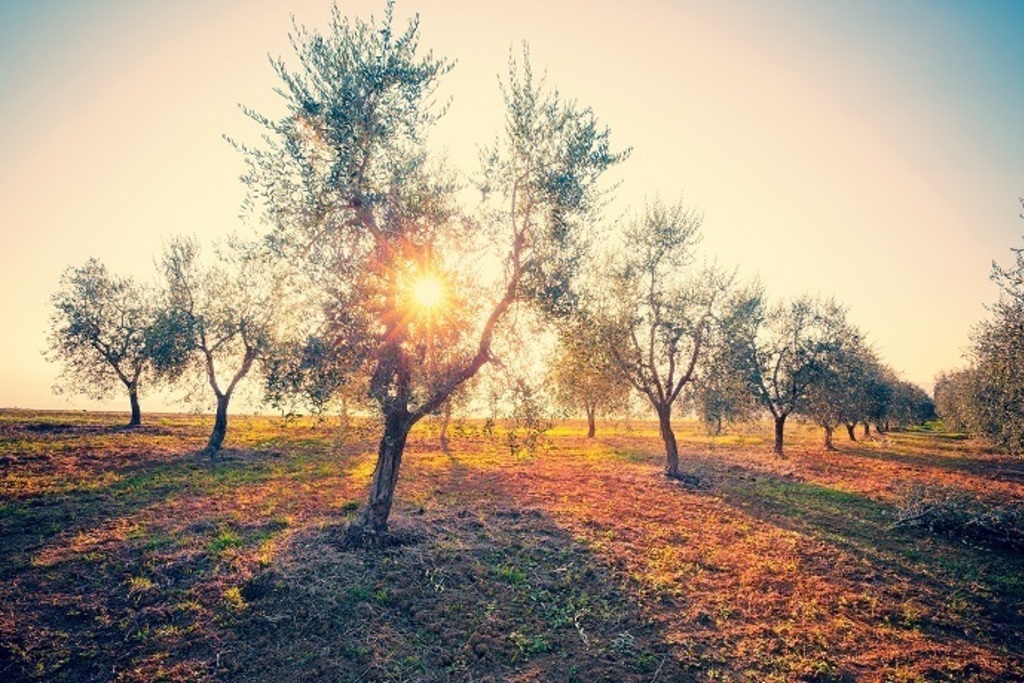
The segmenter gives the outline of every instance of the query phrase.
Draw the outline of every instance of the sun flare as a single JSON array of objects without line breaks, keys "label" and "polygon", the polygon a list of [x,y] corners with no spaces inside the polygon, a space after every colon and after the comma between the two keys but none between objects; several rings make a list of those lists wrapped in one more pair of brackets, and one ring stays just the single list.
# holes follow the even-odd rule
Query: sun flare
[{"label": "sun flare", "polygon": [[411,291],[413,300],[418,308],[426,310],[431,310],[436,308],[442,304],[445,298],[443,284],[435,277],[430,275],[426,275],[419,278],[413,283]]}]

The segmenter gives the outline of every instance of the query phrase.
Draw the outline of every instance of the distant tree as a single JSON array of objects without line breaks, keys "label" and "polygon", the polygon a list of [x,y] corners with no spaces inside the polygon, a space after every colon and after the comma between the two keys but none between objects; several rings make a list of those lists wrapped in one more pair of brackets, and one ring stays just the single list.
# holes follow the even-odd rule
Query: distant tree
[{"label": "distant tree", "polygon": [[630,386],[617,367],[607,345],[602,342],[600,334],[584,321],[578,321],[566,324],[559,330],[559,343],[549,364],[549,380],[554,390],[552,394],[557,405],[571,414],[585,413],[588,424],[587,438],[593,438],[596,433],[596,419],[598,415],[607,415],[623,408],[629,398]]},{"label": "distant tree", "polygon": [[743,376],[733,371],[730,365],[730,343],[721,324],[710,327],[711,340],[702,369],[694,381],[686,398],[689,404],[704,424],[708,434],[721,435],[725,423],[747,422],[756,418],[761,409],[749,391]]},{"label": "distant tree", "polygon": [[972,413],[974,408],[973,389],[975,382],[973,369],[962,369],[948,372],[941,372],[936,378],[934,390],[936,412],[947,430],[958,432],[969,431],[976,421]]},{"label": "distant tree", "polygon": [[893,386],[893,399],[890,411],[890,421],[887,427],[902,429],[915,425],[921,424],[936,418],[935,403],[925,390],[910,382],[899,379]]},{"label": "distant tree", "polygon": [[865,383],[869,375],[869,369],[875,361],[874,356],[866,346],[860,333],[851,325],[843,321],[833,321],[831,324],[844,327],[835,333],[836,345],[823,359],[818,377],[810,386],[799,412],[823,428],[824,434],[824,447],[828,450],[835,450],[833,439],[834,430],[841,425],[846,425],[851,439],[855,440],[852,425],[865,418],[867,407],[867,395]]},{"label": "distant tree", "polygon": [[[438,411],[457,389],[490,361],[494,332],[515,302],[531,301],[555,313],[572,305],[571,281],[583,247],[582,224],[595,210],[601,173],[624,156],[610,151],[608,130],[599,128],[592,111],[575,106],[533,79],[528,60],[521,66],[513,60],[503,88],[507,113],[504,136],[484,152],[480,186],[485,203],[475,221],[463,217],[455,209],[456,184],[451,174],[432,162],[424,140],[441,113],[433,104],[437,85],[452,66],[445,60],[418,53],[418,20],[396,34],[392,27],[392,3],[387,4],[383,21],[348,21],[335,6],[326,35],[299,26],[291,37],[299,65],[294,71],[281,60],[274,63],[287,113],[275,120],[250,112],[265,132],[260,148],[245,148],[251,203],[274,229],[270,241],[284,258],[300,263],[318,297],[307,309],[340,367],[357,369],[381,414],[382,432],[367,504],[344,532],[347,545],[375,543],[386,530],[408,433],[419,420]],[[474,290],[462,305],[454,295]]]},{"label": "distant tree", "polygon": [[803,409],[813,387],[821,379],[841,348],[842,336],[846,330],[844,309],[832,300],[820,300],[805,296],[770,308],[766,305],[762,289],[755,287],[733,300],[725,320],[725,333],[730,340],[730,366],[743,377],[754,398],[773,417],[775,434],[773,450],[779,456],[783,455],[785,422],[790,415]]},{"label": "distant tree", "polygon": [[[874,423],[880,431],[884,431],[889,419],[889,415],[893,400],[894,385],[898,381],[896,372],[876,358],[866,366],[864,375],[858,387],[859,398],[863,403],[863,414],[858,418],[863,426],[863,435],[867,438],[870,434],[870,424]],[[852,440],[854,437],[854,424],[847,423],[847,427]]]},{"label": "distant tree", "polygon": [[96,399],[107,398],[119,383],[127,391],[131,410],[130,427],[141,425],[139,397],[140,382],[149,364],[147,344],[152,334],[153,313],[150,293],[130,278],[117,276],[110,273],[104,264],[93,258],[80,267],[66,269],[61,276],[58,290],[50,297],[54,308],[50,318],[47,358],[62,364],[61,377],[55,390],[81,393]]},{"label": "distant tree", "polygon": [[991,308],[991,317],[978,324],[973,335],[972,354],[976,385],[980,432],[993,443],[1013,454],[1024,454],[1024,248],[1014,248],[1014,265],[1006,269],[993,262],[991,279],[1000,287],[1000,297]]},{"label": "distant tree", "polygon": [[670,205],[655,201],[648,204],[643,214],[635,218],[625,231],[621,248],[615,253],[607,278],[606,293],[597,306],[595,321],[612,360],[618,370],[655,410],[666,452],[666,475],[680,479],[678,446],[671,422],[673,408],[683,389],[696,378],[700,362],[705,358],[716,313],[728,285],[728,278],[712,267],[694,267],[694,258],[702,217],[681,203]]},{"label": "distant tree", "polygon": [[176,237],[169,242],[162,256],[161,267],[165,281],[155,321],[159,342],[150,350],[158,376],[171,383],[186,373],[203,378],[213,392],[216,401],[215,422],[205,450],[211,456],[221,449],[227,431],[229,403],[238,385],[250,372],[256,362],[267,359],[273,346],[277,323],[287,304],[277,284],[270,278],[268,256],[253,246],[238,241],[218,251],[211,263],[203,263],[198,242],[193,238]]},{"label": "distant tree", "polygon": [[936,401],[938,413],[949,427],[965,427],[972,433],[983,437],[995,445],[1013,454],[1024,454],[1024,248],[1013,248],[1014,264],[1006,269],[993,262],[991,278],[1000,288],[999,300],[990,308],[991,317],[977,324],[972,335],[972,345],[969,355],[970,365],[967,369],[940,377],[936,387]]}]

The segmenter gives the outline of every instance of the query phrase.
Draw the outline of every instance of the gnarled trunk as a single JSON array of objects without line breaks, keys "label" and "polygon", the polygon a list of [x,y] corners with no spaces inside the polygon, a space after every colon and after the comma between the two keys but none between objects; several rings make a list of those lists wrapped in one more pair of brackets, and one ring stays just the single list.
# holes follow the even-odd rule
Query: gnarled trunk
[{"label": "gnarled trunk", "polygon": [[217,394],[217,404],[214,427],[204,451],[211,456],[221,449],[226,434],[227,426],[227,412],[230,399],[230,393]]},{"label": "gnarled trunk", "polygon": [[679,468],[679,456],[677,442],[673,431],[671,427],[671,405],[667,406],[658,406],[657,410],[659,421],[660,432],[666,449],[666,476],[677,479],[682,477]]},{"label": "gnarled trunk", "polygon": [[870,436],[870,426],[868,421],[864,421],[862,425],[863,427],[863,436],[866,438]]},{"label": "gnarled trunk", "polygon": [[586,404],[586,410],[588,422],[588,427],[587,438],[593,438],[596,433],[596,420],[595,422],[596,407],[592,404]]},{"label": "gnarled trunk", "polygon": [[856,441],[855,429],[856,423],[846,423],[845,425],[847,430],[850,441]]},{"label": "gnarled trunk", "polygon": [[134,384],[128,387],[131,411],[131,417],[128,426],[131,427],[136,427],[141,425],[141,411],[138,396],[137,388]]},{"label": "gnarled trunk", "polygon": [[832,451],[836,450],[833,443],[833,436],[834,428],[829,425],[824,425],[824,448],[827,450]]},{"label": "gnarled trunk", "polygon": [[414,423],[408,411],[403,408],[386,414],[383,435],[379,444],[377,460],[372,480],[367,504],[356,519],[349,524],[345,531],[344,544],[351,547],[358,547],[377,544],[387,530],[387,521],[391,511],[402,457],[408,435]]},{"label": "gnarled trunk", "polygon": [[782,414],[774,416],[774,445],[773,450],[776,455],[780,457],[784,457],[783,449],[784,441],[784,426],[788,414]]}]

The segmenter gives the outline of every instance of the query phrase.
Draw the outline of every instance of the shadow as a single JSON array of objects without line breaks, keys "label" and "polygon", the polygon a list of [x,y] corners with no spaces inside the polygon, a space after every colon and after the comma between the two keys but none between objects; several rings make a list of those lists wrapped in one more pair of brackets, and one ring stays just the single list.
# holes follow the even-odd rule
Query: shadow
[{"label": "shadow", "polygon": [[866,459],[903,465],[926,470],[937,470],[972,475],[1010,483],[1024,483],[1024,467],[1020,459],[1007,456],[991,455],[980,459],[976,457],[964,457],[961,451],[952,448],[949,455],[937,456],[933,453],[896,453],[890,449],[880,450],[849,444],[844,444],[836,448],[837,453]]},{"label": "shadow", "polygon": [[[689,681],[696,677],[674,657],[663,629],[620,588],[610,568],[545,514],[507,500],[463,505],[438,505],[424,511],[406,506],[392,517],[392,535],[404,540],[400,545],[373,550],[340,550],[341,525],[309,531],[294,539],[289,553],[242,588],[250,608],[233,624],[231,646],[221,655],[224,681],[328,680],[479,681]],[[480,485],[469,467],[452,474],[465,488]]]},{"label": "shadow", "polygon": [[[312,456],[303,443],[291,451],[285,438],[273,450],[225,449],[212,460],[200,451],[159,452],[134,454],[138,444],[111,449],[111,461],[122,465],[105,469],[97,458],[69,459],[63,466],[92,471],[93,476],[74,489],[0,497],[0,681],[113,681],[128,673],[131,680],[211,680],[220,648],[217,624],[238,608],[231,582],[266,549],[291,532],[291,517],[276,510],[279,503],[286,512],[295,504],[320,504],[314,495],[301,493],[315,484],[323,488],[329,475],[340,481],[345,461],[360,452],[361,446]],[[270,486],[271,503],[262,506],[259,490]],[[10,466],[17,477],[25,459]],[[37,438],[47,439],[52,434],[44,430]],[[78,435],[89,431],[63,430]]]},{"label": "shadow", "polygon": [[[747,471],[730,468],[718,471],[701,495],[713,496],[754,518],[771,525],[817,539],[852,556],[857,561],[854,567],[836,567],[836,573],[857,580],[871,575],[873,581],[883,576],[904,580],[934,595],[956,595],[977,607],[984,620],[973,624],[972,638],[1024,656],[1024,555],[1004,546],[970,543],[965,540],[930,533],[922,529],[897,527],[898,510],[894,507],[861,495],[762,471]],[[915,626],[935,636],[960,638],[964,635],[962,624],[923,622]]]}]

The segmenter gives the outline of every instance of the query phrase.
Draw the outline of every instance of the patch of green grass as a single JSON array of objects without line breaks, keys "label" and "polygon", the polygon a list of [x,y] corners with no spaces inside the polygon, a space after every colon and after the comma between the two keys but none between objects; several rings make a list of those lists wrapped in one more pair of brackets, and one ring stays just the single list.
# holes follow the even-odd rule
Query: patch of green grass
[{"label": "patch of green grass", "polygon": [[497,575],[512,585],[521,585],[526,582],[527,574],[521,569],[513,565],[501,565],[496,571]]},{"label": "patch of green grass", "polygon": [[238,534],[228,528],[220,531],[208,545],[208,550],[213,554],[220,554],[231,548],[242,546],[242,539]]}]

